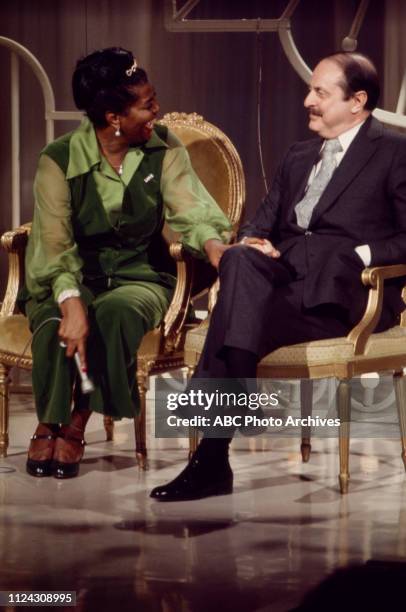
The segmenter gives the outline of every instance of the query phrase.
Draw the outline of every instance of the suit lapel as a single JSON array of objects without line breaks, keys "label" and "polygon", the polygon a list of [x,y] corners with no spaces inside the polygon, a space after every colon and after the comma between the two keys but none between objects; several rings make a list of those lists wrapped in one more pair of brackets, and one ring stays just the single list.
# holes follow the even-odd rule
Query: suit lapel
[{"label": "suit lapel", "polygon": [[382,125],[374,119],[370,117],[361,128],[359,132],[352,142],[340,164],[334,173],[332,178],[327,186],[314,210],[311,219],[310,224],[312,227],[324,213],[335,201],[346,188],[354,179],[368,162],[377,149],[377,139],[382,135]]}]

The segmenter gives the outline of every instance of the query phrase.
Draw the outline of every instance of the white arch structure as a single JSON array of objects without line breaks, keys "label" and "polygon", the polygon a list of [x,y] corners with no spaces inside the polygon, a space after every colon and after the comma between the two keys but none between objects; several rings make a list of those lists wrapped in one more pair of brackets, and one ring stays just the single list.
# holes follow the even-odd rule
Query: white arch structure
[{"label": "white arch structure", "polygon": [[[187,0],[181,9],[177,10],[177,0],[166,0],[165,9],[165,25],[168,31],[177,32],[277,32],[283,49],[292,66],[301,78],[307,83],[309,83],[312,72],[300,54],[294,42],[291,31],[291,19],[300,0],[289,0],[285,9],[280,17],[275,19],[187,19],[187,17],[200,0]],[[381,121],[393,126],[406,128],[406,71],[405,73],[399,95],[396,112],[392,112],[376,108],[373,114]],[[354,51],[357,46],[357,37],[369,4],[369,0],[360,0],[349,34],[342,40],[342,48],[346,51]]]},{"label": "white arch structure", "polygon": [[55,111],[55,96],[48,76],[38,59],[25,47],[12,39],[0,36],[0,45],[8,48],[11,52],[11,177],[12,223],[13,228],[19,227],[21,220],[20,195],[20,94],[19,71],[19,58],[23,59],[30,67],[39,81],[43,94],[45,107],[46,143],[51,142],[54,138],[54,120],[80,120],[84,114],[74,111]]}]

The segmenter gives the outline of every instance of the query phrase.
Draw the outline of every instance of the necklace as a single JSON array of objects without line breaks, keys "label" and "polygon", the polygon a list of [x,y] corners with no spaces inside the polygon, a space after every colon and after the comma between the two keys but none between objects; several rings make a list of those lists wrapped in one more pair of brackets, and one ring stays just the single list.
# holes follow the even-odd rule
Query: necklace
[{"label": "necklace", "polygon": [[102,154],[110,165],[116,172],[120,177],[123,173],[123,168],[124,158],[127,151],[125,153],[123,157],[122,155],[122,161],[118,164],[114,164],[109,156],[103,147],[99,147],[101,148],[101,152]]},{"label": "necklace", "polygon": [[[117,142],[109,138],[105,135],[103,130],[97,131],[96,129],[96,135],[98,140],[99,148],[101,153],[116,173],[121,177],[123,173],[123,165],[125,156],[128,151],[128,145],[121,145],[117,146]],[[116,161],[120,160],[120,163],[113,164],[111,157]]]}]

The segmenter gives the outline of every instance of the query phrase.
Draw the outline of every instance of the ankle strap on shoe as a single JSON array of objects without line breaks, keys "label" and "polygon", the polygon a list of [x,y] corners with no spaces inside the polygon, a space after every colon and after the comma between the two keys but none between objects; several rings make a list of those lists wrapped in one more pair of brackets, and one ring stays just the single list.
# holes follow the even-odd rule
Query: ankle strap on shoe
[{"label": "ankle strap on shoe", "polygon": [[82,438],[77,438],[79,437],[74,436],[68,432],[59,432],[58,437],[65,439],[65,440],[75,442],[81,445],[81,446],[85,446],[86,445],[86,441]]}]

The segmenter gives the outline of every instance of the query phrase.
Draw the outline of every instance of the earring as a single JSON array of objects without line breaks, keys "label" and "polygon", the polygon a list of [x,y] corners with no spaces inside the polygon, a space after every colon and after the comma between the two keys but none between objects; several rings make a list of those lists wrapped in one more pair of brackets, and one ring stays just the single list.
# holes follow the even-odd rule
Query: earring
[{"label": "earring", "polygon": [[120,127],[118,126],[115,131],[115,135],[116,137],[120,137],[121,135]]}]

